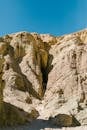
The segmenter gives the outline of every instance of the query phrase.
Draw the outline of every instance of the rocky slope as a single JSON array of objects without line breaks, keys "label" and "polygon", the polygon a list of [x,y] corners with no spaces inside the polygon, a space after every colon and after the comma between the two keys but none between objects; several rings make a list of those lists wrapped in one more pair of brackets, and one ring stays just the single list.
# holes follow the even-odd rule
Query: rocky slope
[{"label": "rocky slope", "polygon": [[[87,31],[86,29],[79,32],[71,34],[58,37],[55,37],[48,34],[42,34],[22,32],[17,33],[4,36],[0,38],[0,126],[5,126],[19,124],[23,124],[26,122],[30,122],[35,118],[37,123],[39,119],[40,120],[38,124],[41,125],[41,120],[42,120],[50,125],[50,127],[45,127],[46,124],[44,122],[44,129],[51,130],[53,125],[53,130],[59,127],[66,127],[64,126],[71,127],[79,126],[81,125],[87,125],[87,64]],[[38,130],[42,129],[38,126]],[[78,127],[78,129],[82,128],[82,127]],[[87,128],[86,126],[83,128]]]}]

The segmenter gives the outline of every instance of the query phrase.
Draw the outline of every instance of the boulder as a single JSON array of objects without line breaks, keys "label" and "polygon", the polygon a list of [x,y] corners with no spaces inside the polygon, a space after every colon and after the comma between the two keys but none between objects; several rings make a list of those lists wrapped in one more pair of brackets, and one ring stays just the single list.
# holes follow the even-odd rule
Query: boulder
[{"label": "boulder", "polygon": [[60,127],[69,127],[73,125],[73,117],[69,115],[63,114],[59,114],[54,117],[55,118],[50,117],[50,119],[52,122],[54,124]]}]

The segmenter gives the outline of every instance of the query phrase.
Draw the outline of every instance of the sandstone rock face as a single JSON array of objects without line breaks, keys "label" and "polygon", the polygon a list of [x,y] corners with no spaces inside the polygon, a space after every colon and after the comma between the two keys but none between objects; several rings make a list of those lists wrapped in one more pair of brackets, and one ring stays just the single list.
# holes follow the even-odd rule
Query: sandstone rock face
[{"label": "sandstone rock face", "polygon": [[[50,54],[53,58],[51,65],[52,66],[50,70],[49,71],[48,78],[47,87],[44,98],[45,102],[45,105],[47,102],[46,108],[49,109],[51,108],[51,114],[50,112],[51,116],[55,110],[59,113],[63,105],[64,109],[60,112],[63,114],[64,113],[69,113],[74,114],[77,118],[78,116],[78,122],[79,120],[81,124],[85,124],[86,121],[87,123],[87,113],[84,120],[84,114],[83,115],[81,121],[80,118],[81,118],[79,114],[82,113],[86,113],[85,112],[87,108],[87,84],[86,86],[87,78],[86,79],[87,71],[87,66],[86,68],[87,60],[87,47],[86,40],[87,32],[86,30],[75,34],[67,35],[59,39],[58,43],[52,46],[49,52]],[[75,106],[73,108],[73,104],[78,104]],[[67,103],[67,107],[66,105]]]},{"label": "sandstone rock face", "polygon": [[[38,117],[38,119],[50,120],[58,126],[70,126],[87,125],[87,64],[87,30],[83,30],[83,31],[67,35],[56,37],[49,35],[33,33],[21,32],[14,34],[7,35],[1,38],[0,39],[0,117],[0,121],[1,125],[6,125],[4,124],[10,125],[24,123],[28,121],[32,121],[34,119]],[[7,121],[8,117],[10,119]],[[15,119],[18,118],[18,120]]]},{"label": "sandstone rock face", "polygon": [[[25,33],[20,33],[9,36],[7,36],[3,37],[1,42],[0,43],[0,107],[1,111],[0,111],[2,114],[2,111],[6,105],[3,105],[4,103],[5,102],[10,104],[27,113],[27,114],[23,115],[25,116],[24,118],[25,120],[25,117],[29,117],[29,119],[27,120],[31,121],[33,116],[33,118],[35,118],[39,115],[37,111],[31,104],[32,103],[31,96],[34,97],[41,99],[43,95],[42,80],[42,75],[40,67],[41,67],[40,62],[40,58],[38,50],[38,46],[37,46],[34,38],[31,34],[27,33],[23,32]],[[13,120],[8,122],[7,124],[13,124],[16,123],[12,121],[15,120],[15,121],[17,120],[12,118]],[[10,113],[14,115],[16,114],[14,113]],[[4,110],[4,115],[6,114]],[[20,123],[22,123],[21,121],[20,119]],[[28,116],[29,115],[31,116]],[[9,119],[9,116],[8,117]],[[6,119],[7,121],[7,118]]]}]

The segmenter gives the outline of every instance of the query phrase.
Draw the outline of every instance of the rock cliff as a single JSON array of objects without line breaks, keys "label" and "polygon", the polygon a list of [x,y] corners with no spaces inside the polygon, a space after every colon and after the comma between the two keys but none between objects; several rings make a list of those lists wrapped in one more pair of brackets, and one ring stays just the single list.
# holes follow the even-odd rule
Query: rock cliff
[{"label": "rock cliff", "polygon": [[4,36],[0,38],[0,126],[8,125],[23,124],[26,122],[30,122],[34,119],[38,118],[38,120],[49,120],[50,123],[58,127],[62,127],[66,126],[69,127],[73,126],[87,125],[87,31],[86,29],[79,32],[58,37],[55,37],[48,34],[39,34],[35,33],[21,32]]}]

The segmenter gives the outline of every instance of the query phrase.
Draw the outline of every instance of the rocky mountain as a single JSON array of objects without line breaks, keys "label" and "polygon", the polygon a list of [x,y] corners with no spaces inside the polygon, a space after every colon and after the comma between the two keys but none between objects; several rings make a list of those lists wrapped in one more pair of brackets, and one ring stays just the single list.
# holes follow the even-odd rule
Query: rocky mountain
[{"label": "rocky mountain", "polygon": [[[57,37],[47,34],[39,34],[35,33],[21,32],[13,34],[6,35],[0,38],[0,126],[12,126],[17,125],[24,124],[28,122],[33,125],[38,124],[38,126],[35,130],[50,130],[59,129],[59,127],[70,127],[72,127],[68,129],[72,129],[73,126],[75,130],[78,125],[78,130],[82,129],[86,130],[87,128],[85,125],[87,125],[87,29],[78,32],[62,36]],[[45,127],[47,123],[49,127],[39,128],[39,124],[41,126],[42,123]],[[34,130],[33,126],[32,130]]]}]

